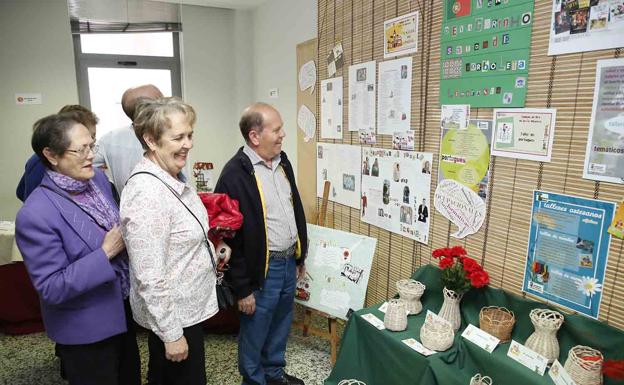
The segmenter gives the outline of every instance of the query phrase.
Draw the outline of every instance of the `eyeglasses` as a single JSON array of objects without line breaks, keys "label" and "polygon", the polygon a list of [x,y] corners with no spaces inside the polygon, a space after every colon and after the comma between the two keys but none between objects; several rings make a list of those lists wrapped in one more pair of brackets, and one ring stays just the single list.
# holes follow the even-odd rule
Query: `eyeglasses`
[{"label": "eyeglasses", "polygon": [[98,145],[94,143],[88,146],[84,146],[82,149],[78,150],[68,149],[65,151],[70,152],[71,152],[76,154],[83,159],[88,157],[88,156],[91,151],[95,154],[97,153],[99,149]]}]

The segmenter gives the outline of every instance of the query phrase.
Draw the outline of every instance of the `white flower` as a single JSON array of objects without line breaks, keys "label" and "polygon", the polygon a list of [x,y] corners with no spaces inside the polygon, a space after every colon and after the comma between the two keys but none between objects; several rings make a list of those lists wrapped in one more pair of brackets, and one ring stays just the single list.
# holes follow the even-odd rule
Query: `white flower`
[{"label": "white flower", "polygon": [[598,292],[602,291],[602,284],[600,284],[596,278],[588,277],[576,278],[575,280],[577,283],[577,290],[583,292],[587,296],[591,296]]}]

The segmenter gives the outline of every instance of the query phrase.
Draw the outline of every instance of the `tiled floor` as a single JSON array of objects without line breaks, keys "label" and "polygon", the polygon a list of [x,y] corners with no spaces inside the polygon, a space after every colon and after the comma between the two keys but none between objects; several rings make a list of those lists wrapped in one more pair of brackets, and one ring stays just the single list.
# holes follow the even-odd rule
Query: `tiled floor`
[{"label": "tiled floor", "polygon": [[[11,336],[0,334],[0,385],[63,385],[67,383],[59,377],[58,361],[54,356],[54,343],[41,333],[21,336]],[[330,372],[329,342],[313,336],[303,337],[300,332],[292,330],[286,354],[287,362],[287,372],[303,379],[307,385],[321,385]],[[231,385],[240,384],[240,379],[237,368],[236,336],[230,335],[205,335],[206,359],[206,369],[209,385]],[[147,359],[147,334],[141,332],[138,337],[139,345],[141,350],[143,379],[145,378]]]}]

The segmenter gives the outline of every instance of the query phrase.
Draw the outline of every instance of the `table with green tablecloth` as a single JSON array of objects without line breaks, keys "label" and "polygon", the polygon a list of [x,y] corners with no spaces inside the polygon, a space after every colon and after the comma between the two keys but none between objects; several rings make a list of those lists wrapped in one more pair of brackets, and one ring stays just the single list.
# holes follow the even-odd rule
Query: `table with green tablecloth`
[{"label": "table with green tablecloth", "polygon": [[[345,329],[337,362],[324,385],[335,385],[345,379],[356,379],[370,385],[436,385],[467,385],[474,374],[479,373],[490,376],[495,384],[553,384],[547,373],[541,376],[506,356],[510,343],[500,344],[491,354],[461,337],[461,333],[468,323],[479,326],[479,310],[485,306],[502,306],[514,312],[517,320],[512,335],[513,339],[523,344],[534,330],[529,318],[529,312],[535,308],[548,308],[545,304],[516,296],[494,288],[473,289],[465,295],[461,303],[462,326],[456,334],[454,344],[449,350],[426,357],[413,350],[401,341],[407,338],[413,338],[420,341],[420,329],[424,322],[426,309],[438,313],[443,301],[440,271],[437,267],[429,265],[422,267],[413,274],[412,278],[425,284],[427,288],[422,298],[423,310],[419,315],[408,316],[408,328],[402,332],[380,331],[361,317],[370,312],[383,321],[384,314],[378,310],[380,304],[355,312],[351,317]],[[598,321],[579,315],[565,315],[565,321],[558,333],[560,348],[559,361],[564,364],[570,348],[576,345],[585,345],[600,350],[607,359],[624,359],[624,332]],[[605,384],[621,383],[605,378]]]}]

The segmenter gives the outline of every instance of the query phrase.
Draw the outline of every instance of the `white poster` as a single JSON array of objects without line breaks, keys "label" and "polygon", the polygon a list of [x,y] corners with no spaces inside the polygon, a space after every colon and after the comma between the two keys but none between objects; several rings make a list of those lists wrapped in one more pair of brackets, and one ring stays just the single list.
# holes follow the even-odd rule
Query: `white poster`
[{"label": "white poster", "polygon": [[343,115],[342,102],[343,94],[342,77],[338,77],[321,81],[321,138],[326,139],[342,139]]},{"label": "white poster", "polygon": [[596,79],[595,83],[592,113],[586,151],[583,177],[589,179],[624,184],[624,59],[618,59],[601,60],[597,62]]},{"label": "white poster", "polygon": [[349,112],[348,110],[349,131],[358,131],[362,130],[369,131],[374,131],[375,127],[375,113],[376,109],[375,104],[376,61],[371,61],[366,63],[349,66]]},{"label": "white poster", "polygon": [[309,88],[312,95],[316,81],[316,66],[314,60],[310,60],[301,67],[299,73],[299,85],[301,92]]},{"label": "white poster", "polygon": [[350,309],[359,310],[364,306],[365,296],[377,240],[373,238],[333,229],[308,224],[309,251],[306,261],[306,275],[298,280],[295,295],[295,302],[345,320]]},{"label": "white poster", "polygon": [[360,208],[361,175],[360,168],[361,147],[341,144],[321,143],[317,143],[317,197],[323,197],[324,183],[327,179],[331,183],[330,188],[329,200],[355,208]]},{"label": "white poster", "polygon": [[551,20],[549,48],[548,55],[556,55],[579,52],[599,50],[622,47],[624,46],[624,0],[552,0],[553,4]]},{"label": "white poster", "polygon": [[441,122],[440,127],[443,129],[463,129],[467,128],[470,115],[470,105],[441,105]]},{"label": "white poster", "polygon": [[417,52],[418,40],[418,32],[419,12],[417,11],[394,18],[390,20],[384,21],[384,58],[388,58],[408,54],[412,54]]},{"label": "white poster", "polygon": [[430,166],[432,162],[432,153],[424,153],[374,148],[362,148],[362,182],[361,215],[362,221],[415,240],[427,244],[430,224],[430,187],[431,181]]},{"label": "white poster", "polygon": [[316,118],[314,114],[307,106],[302,104],[299,109],[297,118],[298,126],[303,132],[304,136],[304,142],[308,142],[314,137],[316,130]]},{"label": "white poster", "polygon": [[404,132],[410,130],[411,108],[412,61],[412,56],[400,59],[382,62],[379,65],[378,102],[377,117],[378,121],[377,128],[377,133],[391,135],[397,132]]},{"label": "white poster", "polygon": [[550,162],[553,142],[556,118],[556,109],[516,108],[518,109],[494,109],[494,127],[492,137],[491,154],[497,156],[545,162]]}]

